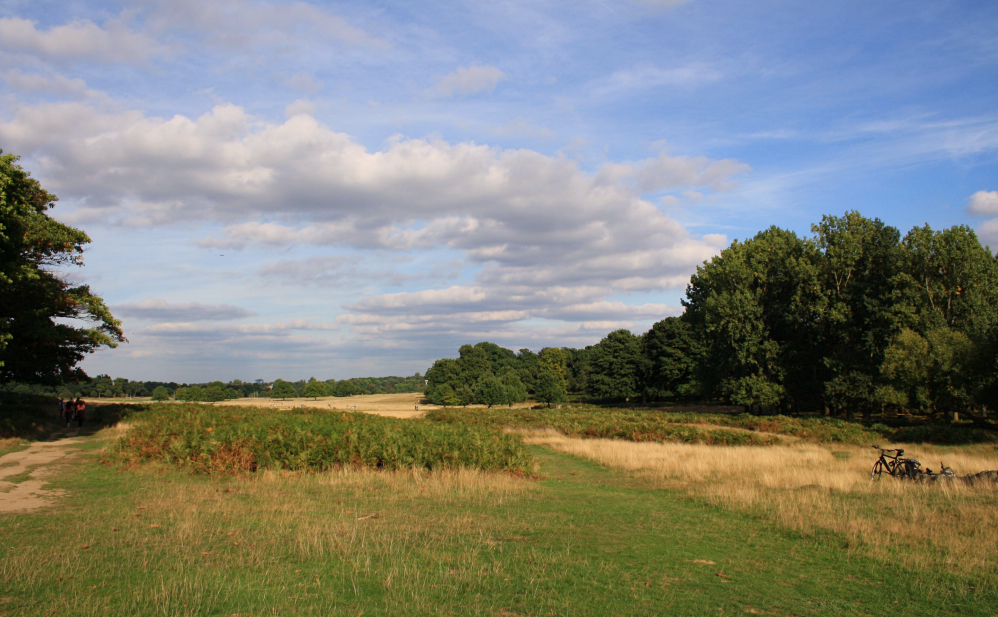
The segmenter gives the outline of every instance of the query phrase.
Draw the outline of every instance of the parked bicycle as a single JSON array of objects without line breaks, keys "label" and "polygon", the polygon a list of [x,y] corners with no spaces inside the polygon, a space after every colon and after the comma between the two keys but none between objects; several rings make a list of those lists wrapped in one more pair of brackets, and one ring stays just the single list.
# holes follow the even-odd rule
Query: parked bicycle
[{"label": "parked bicycle", "polygon": [[870,445],[881,453],[874,465],[871,474],[871,478],[878,478],[885,472],[893,477],[913,479],[922,473],[920,461],[910,458],[903,458],[904,449],[885,449],[875,445]]}]

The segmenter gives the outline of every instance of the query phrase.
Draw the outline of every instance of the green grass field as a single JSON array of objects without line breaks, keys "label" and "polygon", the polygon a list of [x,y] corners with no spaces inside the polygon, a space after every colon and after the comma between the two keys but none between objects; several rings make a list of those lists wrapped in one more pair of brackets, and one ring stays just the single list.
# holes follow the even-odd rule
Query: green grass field
[{"label": "green grass field", "polygon": [[279,471],[213,476],[155,462],[132,468],[98,464],[101,448],[114,444],[118,434],[85,438],[82,454],[70,464],[52,469],[51,485],[67,492],[58,507],[0,518],[0,613],[14,615],[683,615],[754,614],[791,615],[994,615],[998,600],[994,585],[947,573],[865,557],[842,536],[818,530],[804,534],[779,528],[763,513],[722,508],[683,492],[542,447],[531,447],[539,470],[536,478],[477,471],[374,471],[354,468],[316,473]]}]

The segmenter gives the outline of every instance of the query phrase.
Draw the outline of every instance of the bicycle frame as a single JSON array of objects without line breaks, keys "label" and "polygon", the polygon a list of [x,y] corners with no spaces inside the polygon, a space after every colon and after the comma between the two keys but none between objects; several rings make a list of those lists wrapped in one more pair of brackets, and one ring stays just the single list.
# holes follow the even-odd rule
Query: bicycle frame
[{"label": "bicycle frame", "polygon": [[[880,456],[874,464],[870,477],[878,477],[886,470],[891,477],[895,477],[907,475],[905,467],[906,459],[901,458],[904,452],[904,449],[884,449],[874,445],[870,446],[876,449],[880,452]],[[895,454],[892,456],[888,455],[891,451]]]}]

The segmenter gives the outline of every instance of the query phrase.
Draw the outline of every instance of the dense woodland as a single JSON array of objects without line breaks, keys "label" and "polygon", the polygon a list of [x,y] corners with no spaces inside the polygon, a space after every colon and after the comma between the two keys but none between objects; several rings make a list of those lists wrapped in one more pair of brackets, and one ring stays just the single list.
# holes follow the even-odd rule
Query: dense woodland
[{"label": "dense woodland", "polygon": [[489,343],[461,346],[458,359],[439,359],[427,373],[427,396],[438,404],[501,404],[522,401],[528,393],[545,402],[557,402],[573,391],[593,399],[657,401],[716,401],[781,411],[815,411],[833,414],[967,414],[977,423],[988,427],[987,410],[998,403],[998,262],[968,226],[957,226],[940,231],[918,226],[903,236],[894,228],[851,211],[841,217],[825,216],[808,238],[773,226],[744,242],[738,241],[698,268],[687,288],[684,315],[663,319],[639,337],[624,329],[611,332],[599,344],[582,349],[548,348],[537,354],[525,349],[516,353]]}]

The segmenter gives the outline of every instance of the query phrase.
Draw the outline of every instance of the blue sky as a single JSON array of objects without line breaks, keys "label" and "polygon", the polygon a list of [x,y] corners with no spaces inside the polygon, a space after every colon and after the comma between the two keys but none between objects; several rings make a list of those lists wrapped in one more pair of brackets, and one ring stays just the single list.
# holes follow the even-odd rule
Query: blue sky
[{"label": "blue sky", "polygon": [[654,0],[333,3],[175,0],[115,3],[0,1],[0,149],[23,156],[22,164],[61,198],[52,215],[85,229],[93,238],[86,267],[70,275],[95,287],[123,321],[129,344],[88,357],[85,370],[137,379],[211,380],[412,374],[465,343],[489,340],[513,348],[592,344],[618,326],[638,332],[678,311],[689,273],[728,244],[774,224],[805,234],[821,216],[854,209],[898,227],[972,225],[985,243],[998,247],[998,3],[929,1],[803,3],[786,1]]}]

